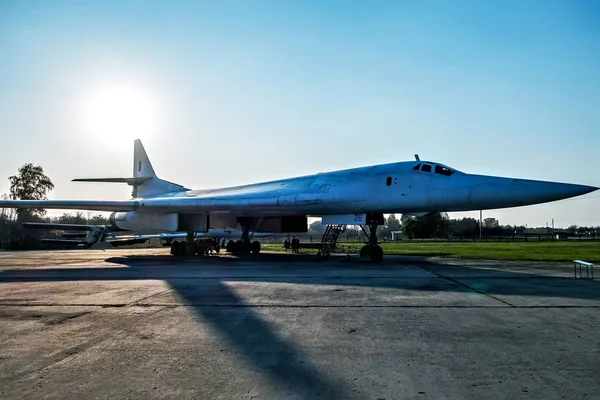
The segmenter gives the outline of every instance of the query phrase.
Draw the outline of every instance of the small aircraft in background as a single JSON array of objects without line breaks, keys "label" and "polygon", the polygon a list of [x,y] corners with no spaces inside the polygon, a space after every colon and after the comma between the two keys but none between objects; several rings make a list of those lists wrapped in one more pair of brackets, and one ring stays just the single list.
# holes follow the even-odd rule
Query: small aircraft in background
[{"label": "small aircraft in background", "polygon": [[[96,225],[29,222],[25,222],[21,225],[26,229],[33,230],[56,231],[60,232],[61,239],[41,239],[42,243],[50,244],[71,245],[85,248],[89,248],[98,243],[107,243],[115,247],[146,243],[149,239],[160,239],[165,245],[170,246],[174,240],[181,239],[187,239],[188,233],[174,233],[140,234],[133,232],[129,232],[125,234],[117,234],[121,229],[116,232],[110,226]],[[219,243],[226,240],[228,251],[232,251],[232,246],[234,246],[234,240],[239,240],[242,236],[242,231],[208,229],[208,232],[194,232],[193,239],[209,239],[217,244],[217,253],[219,250]],[[265,237],[273,235],[272,233],[255,233],[253,237]]]}]

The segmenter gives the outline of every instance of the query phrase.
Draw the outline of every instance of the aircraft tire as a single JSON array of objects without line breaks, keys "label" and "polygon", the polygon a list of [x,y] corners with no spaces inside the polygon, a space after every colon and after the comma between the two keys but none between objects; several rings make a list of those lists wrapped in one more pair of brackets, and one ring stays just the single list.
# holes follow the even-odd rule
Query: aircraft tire
[{"label": "aircraft tire", "polygon": [[363,258],[371,257],[371,247],[370,245],[366,245],[362,247],[360,251],[360,257]]},{"label": "aircraft tire", "polygon": [[360,253],[360,257],[363,258],[371,258],[372,261],[376,262],[380,262],[383,260],[384,252],[383,254],[383,249],[378,245],[366,245],[361,248]]},{"label": "aircraft tire", "polygon": [[239,240],[235,242],[234,248],[234,252],[237,253],[243,253],[244,251],[244,242],[241,240]]},{"label": "aircraft tire", "polygon": [[206,245],[203,241],[197,240],[194,244],[194,256],[201,256],[205,255],[207,250]]},{"label": "aircraft tire", "polygon": [[370,253],[371,259],[375,262],[381,262],[383,259],[384,253],[382,248],[378,245],[374,245],[371,249],[371,255]]},{"label": "aircraft tire", "polygon": [[171,243],[171,247],[170,252],[173,256],[177,256],[176,257],[180,255],[180,246],[179,242],[175,241]]},{"label": "aircraft tire", "polygon": [[253,254],[257,254],[260,253],[261,247],[261,246],[260,242],[256,241],[254,241],[251,246],[251,250]]},{"label": "aircraft tire", "polygon": [[230,253],[233,253],[235,250],[235,242],[233,240],[229,240],[226,245],[226,251]]}]

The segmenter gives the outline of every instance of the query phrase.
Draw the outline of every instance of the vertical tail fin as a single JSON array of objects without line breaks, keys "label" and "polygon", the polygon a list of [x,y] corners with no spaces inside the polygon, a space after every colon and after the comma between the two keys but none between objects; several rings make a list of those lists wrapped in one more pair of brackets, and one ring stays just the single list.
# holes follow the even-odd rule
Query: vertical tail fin
[{"label": "vertical tail fin", "polygon": [[134,142],[134,154],[133,177],[156,177],[156,175],[149,159],[146,152],[140,139],[136,139]]},{"label": "vertical tail fin", "polygon": [[136,139],[134,142],[134,157],[133,174],[134,178],[147,178],[148,180],[138,185],[134,185],[133,197],[144,197],[173,192],[189,190],[183,186],[163,180],[158,178],[154,170],[140,139]]},{"label": "vertical tail fin", "polygon": [[189,190],[183,186],[160,179],[156,175],[140,139],[136,139],[134,143],[133,178],[93,178],[73,179],[73,181],[84,182],[102,182],[125,183],[133,187],[132,198],[142,197],[147,197],[154,196],[166,193],[185,191]]}]

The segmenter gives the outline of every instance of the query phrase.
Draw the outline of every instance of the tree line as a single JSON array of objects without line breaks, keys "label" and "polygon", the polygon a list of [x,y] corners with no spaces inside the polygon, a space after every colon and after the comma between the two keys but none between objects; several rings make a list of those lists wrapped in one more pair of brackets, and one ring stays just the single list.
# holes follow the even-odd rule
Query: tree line
[{"label": "tree line", "polygon": [[[13,249],[32,249],[40,247],[40,239],[49,233],[45,232],[28,231],[22,228],[22,222],[44,222],[77,224],[107,225],[108,219],[101,215],[86,215],[82,212],[77,212],[73,214],[67,213],[57,217],[47,218],[45,209],[0,209],[0,248]],[[10,185],[9,194],[2,195],[3,200],[46,200],[49,192],[55,188],[51,180],[44,172],[42,167],[27,163],[20,167],[17,174],[9,177]],[[57,235],[56,231],[49,235]]]},{"label": "tree line", "polygon": [[[402,222],[393,214],[389,215],[384,224],[378,228],[378,237],[391,237],[391,232],[401,231],[406,239],[448,238],[452,237],[461,239],[479,237],[480,229],[478,219],[467,217],[459,219],[450,219],[447,213],[435,213],[422,217],[409,216],[404,218]],[[590,227],[573,225],[564,230],[540,227],[534,228],[529,228],[525,226],[511,225],[501,225],[496,218],[489,217],[482,220],[481,232],[482,236],[522,236],[528,234],[548,234],[559,231],[563,231],[571,235],[595,235],[600,236],[600,226]],[[310,224],[308,234],[317,235],[324,233],[325,229],[320,220]],[[359,234],[363,231],[350,227],[345,232],[350,235]]]}]

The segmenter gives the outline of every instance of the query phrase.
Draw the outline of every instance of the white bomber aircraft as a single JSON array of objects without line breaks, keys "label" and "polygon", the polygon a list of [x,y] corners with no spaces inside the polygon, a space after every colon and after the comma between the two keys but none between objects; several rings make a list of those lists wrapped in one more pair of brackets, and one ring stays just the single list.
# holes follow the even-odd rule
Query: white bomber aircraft
[{"label": "white bomber aircraft", "polygon": [[465,211],[515,207],[548,202],[582,195],[599,189],[592,186],[468,174],[439,163],[422,161],[416,155],[416,161],[398,162],[318,174],[274,181],[217,189],[192,190],[158,178],[139,139],[134,142],[134,169],[132,178],[107,178],[77,179],[73,181],[126,183],[133,186],[132,199],[120,201],[88,200],[22,200],[0,201],[0,207],[114,211],[110,219],[115,226],[122,229],[149,233],[172,232],[206,232],[210,229],[242,229],[243,238],[236,247],[237,251],[256,253],[260,251],[260,242],[252,242],[248,232],[290,233],[307,231],[307,216],[321,216],[326,225],[367,225],[369,240],[360,252],[379,262],[383,257],[383,252],[377,241],[376,228],[384,223],[383,213],[409,214],[419,216],[437,212]]}]

